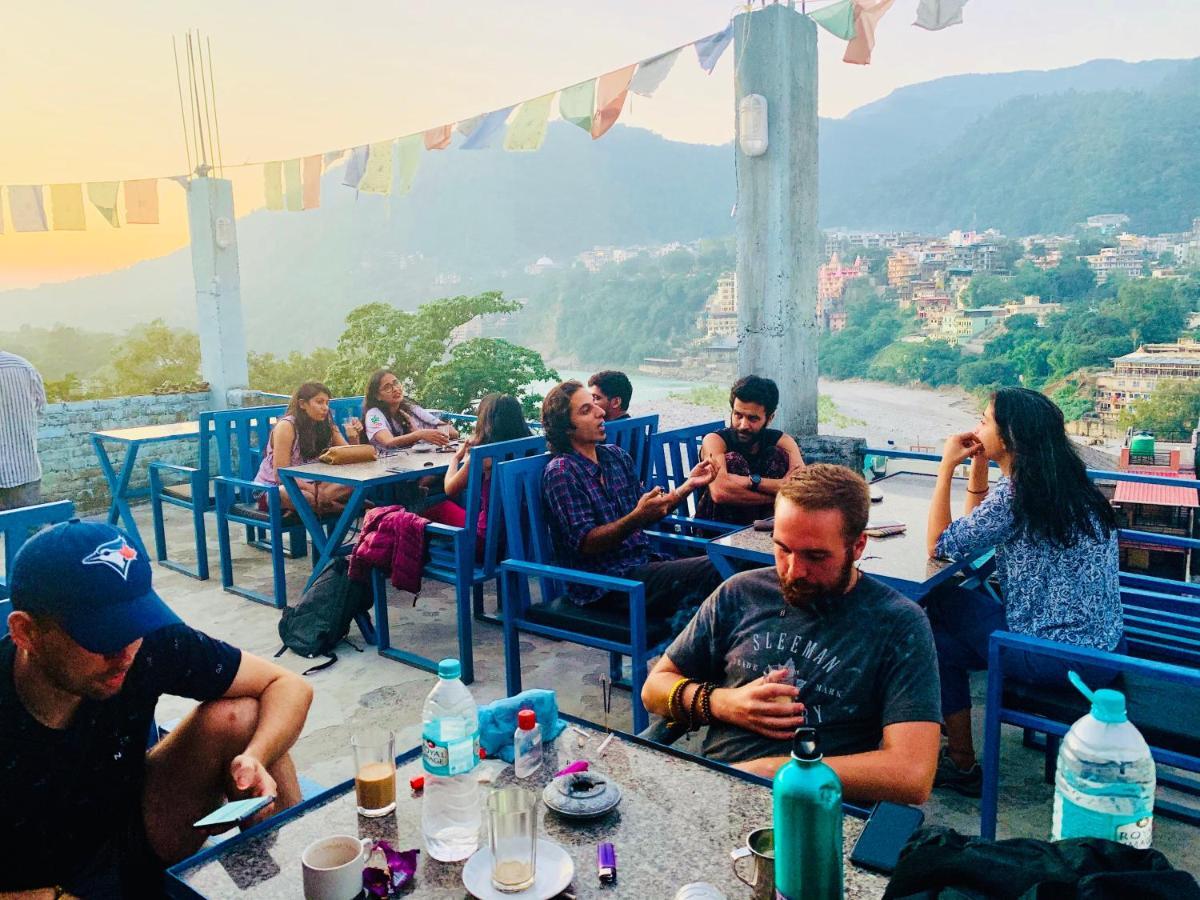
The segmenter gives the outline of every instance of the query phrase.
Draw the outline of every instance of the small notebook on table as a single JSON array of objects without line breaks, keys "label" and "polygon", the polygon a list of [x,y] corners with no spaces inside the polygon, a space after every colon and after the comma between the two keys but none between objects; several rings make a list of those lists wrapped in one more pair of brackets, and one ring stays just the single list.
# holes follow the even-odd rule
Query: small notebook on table
[{"label": "small notebook on table", "polygon": [[878,538],[901,534],[905,532],[907,528],[906,524],[895,520],[889,520],[887,521],[877,521],[869,522],[864,532],[870,537]]}]

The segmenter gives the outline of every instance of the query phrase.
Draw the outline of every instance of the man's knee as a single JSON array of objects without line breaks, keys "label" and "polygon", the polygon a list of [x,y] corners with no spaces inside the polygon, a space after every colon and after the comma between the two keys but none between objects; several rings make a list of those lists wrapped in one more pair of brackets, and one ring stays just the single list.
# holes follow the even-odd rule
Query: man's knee
[{"label": "man's knee", "polygon": [[259,715],[259,701],[255,698],[225,698],[202,703],[196,710],[197,724],[208,737],[231,742],[244,748],[255,732]]}]

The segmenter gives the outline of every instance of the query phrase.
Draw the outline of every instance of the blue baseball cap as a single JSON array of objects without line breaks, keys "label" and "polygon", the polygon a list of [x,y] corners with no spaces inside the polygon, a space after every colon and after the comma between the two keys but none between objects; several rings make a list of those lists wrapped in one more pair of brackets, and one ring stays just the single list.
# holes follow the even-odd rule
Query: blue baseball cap
[{"label": "blue baseball cap", "polygon": [[13,609],[53,617],[76,643],[92,653],[110,654],[165,626],[181,622],[151,587],[151,563],[124,531],[107,524],[73,519],[37,533],[20,549],[13,563],[10,584]]}]

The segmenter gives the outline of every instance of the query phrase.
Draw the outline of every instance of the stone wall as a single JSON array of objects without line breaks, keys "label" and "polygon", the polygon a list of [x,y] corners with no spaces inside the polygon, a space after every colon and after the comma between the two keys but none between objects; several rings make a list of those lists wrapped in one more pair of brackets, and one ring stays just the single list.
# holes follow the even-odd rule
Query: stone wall
[{"label": "stone wall", "polygon": [[862,473],[864,458],[865,439],[858,437],[846,437],[826,435],[795,436],[806,463],[830,463],[843,465]]},{"label": "stone wall", "polygon": [[[211,408],[211,393],[194,393],[135,396],[48,404],[39,431],[39,454],[43,469],[42,493],[44,501],[71,499],[82,513],[91,513],[107,509],[111,497],[90,438],[90,432],[122,428],[196,420],[200,412]],[[197,441],[174,441],[140,447],[131,484],[135,488],[148,486],[147,462],[160,460],[185,465],[196,465]],[[118,473],[125,457],[125,445],[107,441],[109,457]]]}]

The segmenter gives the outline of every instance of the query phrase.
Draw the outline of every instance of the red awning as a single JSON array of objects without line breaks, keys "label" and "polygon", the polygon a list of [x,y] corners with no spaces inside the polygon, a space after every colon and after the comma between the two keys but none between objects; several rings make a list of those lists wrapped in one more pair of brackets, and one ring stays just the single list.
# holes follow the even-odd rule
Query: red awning
[{"label": "red awning", "polygon": [[[1200,507],[1200,495],[1197,490],[1200,485],[1192,476],[1186,479],[1196,486],[1186,487],[1174,487],[1166,485],[1117,481],[1112,502],[1118,504],[1126,503],[1173,507],[1193,508]],[[1144,468],[1130,468],[1125,471],[1131,474],[1151,475],[1168,478],[1183,478],[1183,473]]]}]

